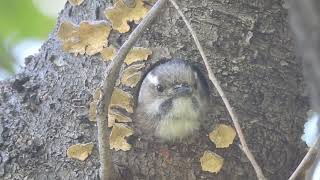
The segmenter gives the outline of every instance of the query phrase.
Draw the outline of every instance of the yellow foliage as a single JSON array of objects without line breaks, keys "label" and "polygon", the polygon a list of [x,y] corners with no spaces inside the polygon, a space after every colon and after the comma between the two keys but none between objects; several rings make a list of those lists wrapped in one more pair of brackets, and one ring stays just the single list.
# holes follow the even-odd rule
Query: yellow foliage
[{"label": "yellow foliage", "polygon": [[133,130],[128,126],[124,124],[119,124],[117,123],[113,125],[112,131],[110,135],[110,149],[115,149],[116,151],[120,150],[127,151],[131,149],[131,145],[127,143],[125,137],[131,136],[133,134]]},{"label": "yellow foliage", "polygon": [[132,113],[133,113],[133,104],[134,106],[133,96],[126,92],[118,88],[115,88],[112,95],[110,104],[109,108],[112,107],[119,107],[125,109],[127,112]]},{"label": "yellow foliage", "polygon": [[107,39],[111,31],[111,27],[104,21],[82,21],[79,26],[73,24],[69,22],[62,22],[58,32],[58,36],[63,43],[63,48],[66,52],[78,54],[84,54],[93,55],[101,51],[102,51],[103,47],[107,46],[108,42]]},{"label": "yellow foliage", "polygon": [[213,173],[218,173],[221,169],[223,165],[224,159],[220,156],[213,152],[209,151],[205,151],[203,156],[200,158],[201,166],[203,171],[207,171]]},{"label": "yellow foliage", "polygon": [[93,143],[88,143],[86,144],[76,144],[69,147],[67,151],[67,156],[70,158],[77,159],[83,161],[87,159],[88,157],[92,152],[94,145]]},{"label": "yellow foliage", "polygon": [[126,68],[123,72],[121,78],[121,83],[132,88],[135,87],[140,80],[142,75],[141,69],[144,68],[145,65],[143,64],[135,64]]},{"label": "yellow foliage", "polygon": [[142,19],[148,11],[148,10],[145,6],[144,8],[144,4],[143,0],[135,0],[135,7],[131,8],[124,4],[123,0],[118,0],[114,5],[114,6],[105,10],[105,14],[107,18],[111,21],[113,29],[117,30],[121,33],[124,33],[129,31],[130,30],[130,26],[128,25],[128,21],[134,21],[136,22]]},{"label": "yellow foliage", "polygon": [[223,124],[219,124],[209,135],[210,140],[215,143],[216,147],[219,148],[225,148],[229,147],[230,144],[232,144],[236,135],[236,134],[235,130],[231,127]]},{"label": "yellow foliage", "polygon": [[116,49],[113,47],[112,46],[108,47],[102,48],[104,49],[100,52],[102,57],[104,61],[109,61],[113,60],[114,56],[115,58],[116,53]]},{"label": "yellow foliage", "polygon": [[112,127],[116,122],[119,123],[123,123],[132,122],[132,119],[129,117],[128,117],[113,109],[110,109],[109,107],[108,114],[108,127]]},{"label": "yellow foliage", "polygon": [[138,47],[136,47],[134,48],[130,51],[126,57],[125,61],[124,62],[128,65],[129,65],[135,62],[139,61],[144,60],[144,61],[148,59],[148,58],[150,54],[151,56],[152,52],[150,49]]}]

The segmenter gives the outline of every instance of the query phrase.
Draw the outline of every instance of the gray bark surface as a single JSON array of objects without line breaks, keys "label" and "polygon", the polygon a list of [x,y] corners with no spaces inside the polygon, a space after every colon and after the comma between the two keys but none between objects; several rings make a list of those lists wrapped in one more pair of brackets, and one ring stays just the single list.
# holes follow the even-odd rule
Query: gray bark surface
[{"label": "gray bark surface", "polygon": [[[196,30],[210,62],[227,95],[239,116],[248,144],[268,179],[276,180],[287,179],[303,157],[307,149],[300,139],[306,114],[309,108],[307,95],[304,91],[301,61],[294,56],[294,47],[291,33],[288,27],[287,10],[282,2],[273,0],[250,0],[246,1],[204,0],[185,0],[178,2]],[[97,146],[97,126],[88,120],[88,109],[94,90],[101,84],[106,66],[99,55],[89,56],[77,56],[64,52],[57,37],[57,29],[62,21],[66,20],[78,24],[84,20],[105,20],[103,12],[106,7],[111,6],[112,2],[101,0],[87,0],[80,6],[73,7],[68,3],[61,13],[56,27],[40,50],[39,54],[26,58],[26,68],[10,80],[0,82],[0,179],[98,179],[99,164]],[[211,111],[203,126],[199,135],[185,142],[167,143],[151,142],[139,134],[129,140],[133,147],[129,152],[112,151],[112,159],[123,179],[169,179],[183,180],[208,179],[241,180],[256,179],[255,172],[238,145],[238,140],[228,149],[216,149],[207,136],[217,123],[233,124],[221,100],[211,84]],[[167,48],[171,57],[187,59],[195,63],[202,61],[189,32],[173,7],[169,5],[163,13],[143,35],[136,45],[149,48]],[[217,175],[202,171],[199,160],[205,150],[213,151],[225,158],[223,169]],[[72,144],[94,142],[95,146],[92,155],[84,162],[67,158],[66,151]],[[129,34],[121,35],[113,30],[110,43],[119,48]],[[162,54],[151,57],[151,62],[157,62]],[[163,150],[167,150],[171,156],[167,160],[163,155]],[[125,89],[135,95],[137,89]]]}]

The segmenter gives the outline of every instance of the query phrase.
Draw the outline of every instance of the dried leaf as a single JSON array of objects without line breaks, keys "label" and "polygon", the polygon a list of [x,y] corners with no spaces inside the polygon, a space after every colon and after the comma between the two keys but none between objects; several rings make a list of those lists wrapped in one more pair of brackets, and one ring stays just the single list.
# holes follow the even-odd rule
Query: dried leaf
[{"label": "dried leaf", "polygon": [[112,127],[116,122],[119,123],[123,123],[132,122],[132,119],[129,117],[128,117],[113,109],[109,109],[108,114],[108,127]]},{"label": "dried leaf", "polygon": [[85,1],[83,0],[67,0],[74,6],[79,5],[83,3]]},{"label": "dried leaf", "polygon": [[102,51],[103,47],[107,46],[108,42],[107,39],[111,31],[111,27],[104,21],[94,21],[90,22],[86,21],[80,22],[80,26],[75,25],[69,22],[62,22],[59,29],[58,33],[58,37],[63,41],[63,48],[66,52],[78,54],[84,54],[93,55],[101,51]]},{"label": "dried leaf", "polygon": [[144,7],[144,3],[143,0],[135,0],[135,7],[131,8],[126,6],[122,0],[117,0],[113,7],[106,9],[105,14],[107,18],[111,21],[113,29],[118,30],[120,33],[124,33],[129,31],[130,30],[130,26],[128,25],[128,21],[134,21],[136,22],[142,19],[148,11],[148,9]]},{"label": "dried leaf", "polygon": [[231,127],[223,124],[219,124],[209,135],[210,140],[215,144],[217,148],[225,148],[229,147],[229,145],[233,143],[234,137],[235,139],[236,134],[235,130]]},{"label": "dried leaf", "polygon": [[72,38],[75,38],[78,34],[78,27],[70,22],[67,22],[65,21],[61,23],[58,33],[58,37],[62,40],[66,41],[70,39],[71,42]]},{"label": "dried leaf", "polygon": [[86,144],[76,144],[69,147],[67,151],[67,156],[70,158],[77,159],[83,161],[87,159],[88,157],[92,152],[94,145],[93,143],[88,143]]},{"label": "dried leaf", "polygon": [[133,113],[133,96],[126,92],[118,88],[115,88],[112,95],[110,104],[109,108],[110,110],[110,107],[119,107],[125,109],[127,112],[132,113]]},{"label": "dried leaf", "polygon": [[121,82],[125,85],[131,87],[131,88],[136,86],[140,79],[142,74],[140,70],[139,72],[135,72],[131,74],[127,75],[129,74],[124,75],[123,78],[122,80],[121,78]]},{"label": "dried leaf", "polygon": [[127,143],[125,137],[131,136],[133,134],[133,130],[128,126],[124,124],[120,124],[116,123],[113,127],[110,136],[110,149],[115,149],[116,151],[120,150],[127,151],[131,149],[131,145]]},{"label": "dried leaf", "polygon": [[142,75],[141,69],[144,68],[145,64],[134,64],[125,69],[122,74],[121,79],[121,83],[132,88],[135,87],[140,80]]},{"label": "dried leaf", "polygon": [[103,47],[107,45],[107,39],[110,33],[111,29],[104,21],[97,21],[95,22],[84,22],[80,23],[80,30],[79,28],[80,34],[80,38],[83,43],[87,46],[86,52],[88,55],[92,55],[102,51]]},{"label": "dried leaf", "polygon": [[152,53],[152,51],[150,49],[138,47],[133,48],[131,51],[130,51],[126,57],[125,61],[124,62],[128,65],[129,65],[135,62],[143,60],[147,60],[149,55],[153,54]]},{"label": "dried leaf", "polygon": [[111,46],[111,47],[102,48],[104,49],[101,51],[101,55],[104,61],[110,61],[114,59],[112,58],[114,58],[116,54],[116,50],[115,48]]},{"label": "dried leaf", "polygon": [[213,152],[209,151],[205,151],[203,156],[200,158],[201,166],[203,171],[207,171],[213,173],[218,173],[221,169],[223,165],[224,159],[220,156]]},{"label": "dried leaf", "polygon": [[[127,55],[124,61],[127,65],[130,65],[135,62],[140,61],[144,61],[148,59],[148,58],[152,53],[152,51],[150,49],[138,47],[134,47],[136,48],[131,49],[129,53]],[[101,52],[101,55],[105,62],[106,61],[112,61],[115,56],[117,52],[117,51],[114,47],[110,46],[112,47],[108,47],[104,48]]]}]

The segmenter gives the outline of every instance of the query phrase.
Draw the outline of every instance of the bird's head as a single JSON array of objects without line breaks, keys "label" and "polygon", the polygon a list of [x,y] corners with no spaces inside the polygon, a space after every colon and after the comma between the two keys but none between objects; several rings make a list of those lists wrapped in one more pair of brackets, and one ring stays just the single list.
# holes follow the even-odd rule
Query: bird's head
[{"label": "bird's head", "polygon": [[198,71],[196,71],[188,62],[181,60],[172,60],[165,63],[158,65],[147,74],[142,83],[139,92],[137,113],[140,114],[140,118],[136,121],[141,121],[143,126],[142,129],[147,128],[155,133],[155,135],[163,139],[170,140],[180,139],[189,135],[200,127],[200,118],[203,111],[202,110],[207,102],[208,95],[207,91],[207,87]]}]

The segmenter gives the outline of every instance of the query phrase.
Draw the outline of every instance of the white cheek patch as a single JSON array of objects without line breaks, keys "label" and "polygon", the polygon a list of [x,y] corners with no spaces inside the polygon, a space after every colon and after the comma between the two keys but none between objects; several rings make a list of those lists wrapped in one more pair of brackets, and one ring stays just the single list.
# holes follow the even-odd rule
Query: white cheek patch
[{"label": "white cheek patch", "polygon": [[158,77],[155,76],[150,73],[147,75],[147,79],[153,84],[156,85],[160,84],[159,83]]},{"label": "white cheek patch", "polygon": [[148,105],[146,108],[147,113],[150,114],[154,114],[158,113],[160,105],[161,105],[163,101],[161,100],[155,100],[153,103],[149,104]]}]

